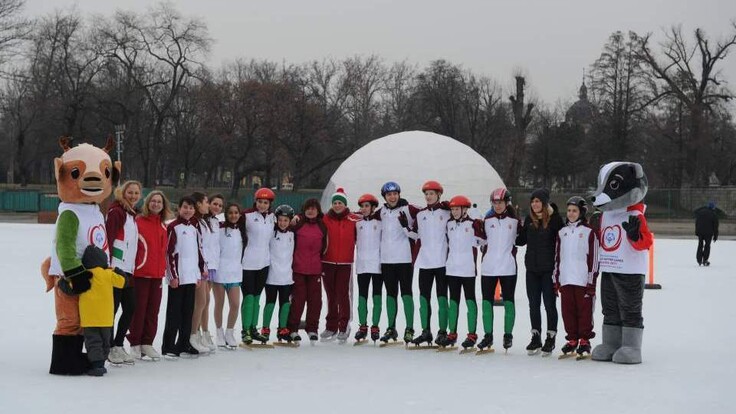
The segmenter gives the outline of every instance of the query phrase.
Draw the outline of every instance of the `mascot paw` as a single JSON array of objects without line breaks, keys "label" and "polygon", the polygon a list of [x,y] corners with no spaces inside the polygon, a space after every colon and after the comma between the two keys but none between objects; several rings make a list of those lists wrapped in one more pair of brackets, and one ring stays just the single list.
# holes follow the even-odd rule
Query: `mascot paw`
[{"label": "mascot paw", "polygon": [[628,222],[623,222],[622,225],[623,229],[625,230],[629,239],[635,242],[639,240],[641,237],[640,231],[641,221],[638,216],[630,216]]}]

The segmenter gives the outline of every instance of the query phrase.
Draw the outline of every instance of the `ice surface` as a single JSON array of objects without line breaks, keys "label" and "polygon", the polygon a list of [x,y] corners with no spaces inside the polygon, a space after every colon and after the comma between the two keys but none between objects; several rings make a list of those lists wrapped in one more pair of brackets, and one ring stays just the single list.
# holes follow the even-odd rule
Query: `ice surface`
[{"label": "ice surface", "polygon": [[[330,343],[291,349],[218,351],[216,355],[183,361],[138,362],[133,367],[111,368],[104,378],[50,376],[48,372],[54,316],[52,294],[45,294],[38,266],[49,250],[53,225],[0,224],[0,270],[6,295],[0,303],[3,324],[0,345],[0,412],[59,413],[135,412],[140,413],[197,412],[239,413],[284,411],[338,413],[450,412],[495,413],[735,413],[734,374],[736,367],[730,347],[736,343],[734,295],[736,280],[731,254],[736,250],[736,241],[719,241],[713,245],[711,268],[698,268],[694,258],[695,240],[656,240],[657,280],[664,290],[645,292],[644,364],[636,366],[526,356],[524,349],[529,339],[529,322],[523,276],[517,285],[517,320],[514,346],[506,356],[500,349],[501,335],[496,333],[496,354],[480,356],[426,351],[408,352],[400,347],[386,348]],[[465,308],[461,305],[460,338],[465,337]],[[156,346],[160,346],[165,304],[164,297]],[[501,308],[496,307],[496,332],[502,331]],[[520,274],[524,275],[523,249],[519,252]],[[403,333],[403,313],[400,308],[398,328]],[[596,310],[596,329],[601,325],[600,309]],[[418,299],[415,326],[418,330]]]}]

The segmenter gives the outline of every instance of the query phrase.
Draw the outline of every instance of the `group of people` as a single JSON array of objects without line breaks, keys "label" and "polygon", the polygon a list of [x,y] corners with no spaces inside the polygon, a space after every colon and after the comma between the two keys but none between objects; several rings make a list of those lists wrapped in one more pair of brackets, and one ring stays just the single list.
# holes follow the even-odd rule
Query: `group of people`
[{"label": "group of people", "polygon": [[[161,355],[153,346],[162,294],[162,280],[167,279],[168,292],[162,354],[169,359],[211,352],[219,347],[232,348],[270,340],[271,322],[278,301],[276,340],[293,343],[301,340],[300,329],[304,329],[310,341],[348,341],[350,333],[352,272],[355,266],[359,296],[357,341],[397,342],[399,338],[396,322],[400,292],[406,324],[402,342],[419,346],[451,347],[457,345],[460,298],[464,296],[468,331],[460,346],[466,348],[490,349],[494,342],[494,293],[499,284],[504,307],[503,346],[507,350],[513,343],[517,273],[516,246],[526,246],[526,285],[532,330],[528,353],[552,353],[556,343],[558,320],[556,298],[562,295],[562,314],[567,334],[563,353],[590,354],[597,272],[598,233],[586,223],[587,204],[582,197],[572,197],[567,203],[564,222],[546,189],[537,189],[530,195],[530,213],[521,221],[512,205],[510,192],[502,187],[491,192],[492,209],[481,219],[470,218],[471,201],[461,194],[444,201],[442,184],[428,180],[421,188],[427,205],[415,206],[403,199],[399,184],[389,181],[381,187],[382,204],[373,194],[363,194],[357,201],[359,211],[351,212],[346,194],[339,188],[331,197],[331,208],[324,214],[317,199],[306,200],[299,213],[287,205],[274,206],[275,193],[266,187],[255,191],[253,207],[244,210],[236,203],[225,204],[224,196],[195,193],[179,199],[175,218],[167,198],[161,191],[151,191],[137,210],[143,188],[137,181],[127,181],[117,188],[104,223],[110,246],[110,265],[128,279],[124,287],[114,287],[114,309],[122,308],[107,359],[114,364],[131,363],[136,359],[160,360]],[[413,269],[418,269],[420,333],[414,333]],[[482,338],[477,334],[478,306],[475,293],[478,272],[481,288]],[[323,288],[328,299],[324,331],[318,333]],[[214,297],[215,339],[209,329],[210,296]],[[385,289],[388,326],[379,331]],[[437,331],[433,331],[432,290],[437,298]],[[240,341],[234,338],[239,309],[242,323]],[[542,329],[541,304],[546,311],[546,331]],[[368,309],[370,289],[373,309],[369,326]],[[260,320],[261,296],[264,290],[266,298]],[[229,307],[225,322],[222,317],[226,298]],[[480,273],[476,265],[478,252],[482,254]],[[122,346],[127,334],[130,353]]]}]

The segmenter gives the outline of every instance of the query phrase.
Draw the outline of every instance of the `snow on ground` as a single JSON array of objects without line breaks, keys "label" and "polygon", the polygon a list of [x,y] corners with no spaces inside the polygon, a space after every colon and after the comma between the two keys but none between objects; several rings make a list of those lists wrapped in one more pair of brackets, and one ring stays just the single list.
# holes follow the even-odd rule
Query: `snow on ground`
[{"label": "snow on ground", "polygon": [[[216,355],[181,361],[139,362],[133,367],[111,368],[104,378],[50,376],[48,372],[54,316],[52,294],[44,294],[38,266],[49,250],[53,225],[0,224],[0,271],[8,294],[0,303],[3,326],[0,347],[0,411],[97,413],[102,412],[239,412],[287,410],[310,412],[405,412],[483,412],[506,413],[528,412],[661,413],[736,413],[733,377],[736,367],[731,346],[736,343],[734,295],[736,283],[733,261],[736,241],[720,241],[713,245],[711,268],[698,268],[694,259],[695,240],[656,240],[657,281],[663,285],[662,290],[645,292],[644,364],[636,366],[526,356],[524,349],[529,339],[529,321],[523,276],[517,286],[517,321],[514,346],[506,356],[503,352],[482,356],[404,350],[400,347],[379,348],[368,345],[361,347],[331,343],[292,349],[219,351]],[[460,337],[465,336],[465,305],[461,305]],[[156,345],[160,347],[165,301],[164,297]],[[502,331],[500,308],[496,308],[496,331]],[[400,309],[398,328],[403,331],[403,314]],[[602,316],[598,310],[595,324],[599,328]],[[496,333],[496,348],[500,348],[501,335]]]}]

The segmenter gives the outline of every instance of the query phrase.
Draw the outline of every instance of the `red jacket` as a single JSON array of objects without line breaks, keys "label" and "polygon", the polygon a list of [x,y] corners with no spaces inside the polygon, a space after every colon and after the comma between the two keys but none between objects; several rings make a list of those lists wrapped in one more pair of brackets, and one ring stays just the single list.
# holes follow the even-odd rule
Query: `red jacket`
[{"label": "red jacket", "polygon": [[331,208],[323,219],[328,235],[328,244],[327,249],[322,261],[327,263],[342,264],[352,264],[354,260],[354,255],[356,239],[356,223],[360,218],[350,213],[349,209],[346,209],[340,214],[335,213]]},{"label": "red jacket", "polygon": [[295,273],[307,275],[318,275],[322,274],[322,267],[321,260],[327,246],[327,231],[322,220],[322,216],[312,220],[300,215],[300,220],[293,230],[295,234],[295,244],[292,268]]},{"label": "red jacket", "polygon": [[139,235],[136,259],[136,268],[134,272],[134,277],[142,277],[159,279],[164,277],[166,268],[168,238],[165,224],[161,222],[160,215],[152,215],[148,216],[138,216],[136,219]]}]

